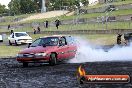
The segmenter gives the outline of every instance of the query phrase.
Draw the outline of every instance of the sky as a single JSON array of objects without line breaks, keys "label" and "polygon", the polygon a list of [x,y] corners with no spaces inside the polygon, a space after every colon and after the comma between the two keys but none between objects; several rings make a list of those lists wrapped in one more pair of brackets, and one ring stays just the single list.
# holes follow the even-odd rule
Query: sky
[{"label": "sky", "polygon": [[[12,0],[0,0],[0,2],[2,5],[6,5],[7,8],[8,6],[7,7],[8,3]],[[89,0],[90,4],[91,3],[99,0]]]},{"label": "sky", "polygon": [[0,0],[0,2],[2,5],[6,5],[7,8],[8,6],[7,7],[8,3],[12,0]]}]

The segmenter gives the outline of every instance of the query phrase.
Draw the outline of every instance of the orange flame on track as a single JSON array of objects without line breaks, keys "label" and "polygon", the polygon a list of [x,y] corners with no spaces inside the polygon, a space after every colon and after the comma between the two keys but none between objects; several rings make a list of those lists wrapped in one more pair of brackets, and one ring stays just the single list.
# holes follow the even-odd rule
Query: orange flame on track
[{"label": "orange flame on track", "polygon": [[85,76],[86,74],[85,70],[81,67],[83,66],[79,66],[78,71],[80,76]]}]

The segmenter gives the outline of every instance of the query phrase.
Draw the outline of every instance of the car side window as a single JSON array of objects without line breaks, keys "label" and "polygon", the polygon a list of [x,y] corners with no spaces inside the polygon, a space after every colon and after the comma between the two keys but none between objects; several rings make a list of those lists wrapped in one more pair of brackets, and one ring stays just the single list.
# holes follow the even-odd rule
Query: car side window
[{"label": "car side window", "polygon": [[66,39],[63,37],[61,37],[59,42],[60,46],[62,46],[66,45]]}]

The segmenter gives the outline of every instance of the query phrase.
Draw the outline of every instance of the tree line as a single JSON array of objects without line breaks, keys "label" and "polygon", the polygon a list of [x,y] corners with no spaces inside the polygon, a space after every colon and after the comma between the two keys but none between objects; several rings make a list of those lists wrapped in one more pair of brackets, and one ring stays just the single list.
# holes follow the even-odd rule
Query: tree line
[{"label": "tree line", "polygon": [[[6,9],[4,5],[0,5],[0,14],[5,13],[7,13],[11,15],[27,14],[32,13],[36,13],[41,12],[42,0],[11,0],[8,5],[8,9]],[[72,10],[77,9],[75,8],[80,8],[81,6],[85,6],[89,4],[89,1],[87,0],[44,0],[46,1],[46,5],[47,11],[50,10],[55,10],[64,9],[65,6],[65,9]]]}]

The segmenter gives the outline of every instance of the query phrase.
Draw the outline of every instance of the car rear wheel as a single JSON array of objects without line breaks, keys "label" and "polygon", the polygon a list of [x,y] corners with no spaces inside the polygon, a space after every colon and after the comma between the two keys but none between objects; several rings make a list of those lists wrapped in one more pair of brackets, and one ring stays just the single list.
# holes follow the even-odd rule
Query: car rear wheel
[{"label": "car rear wheel", "polygon": [[49,63],[52,67],[53,66],[57,64],[57,59],[56,54],[52,53],[50,56],[50,60]]},{"label": "car rear wheel", "polygon": [[12,45],[11,41],[9,39],[9,45]]},{"label": "car rear wheel", "polygon": [[23,62],[23,67],[28,67],[28,63],[27,62]]}]

